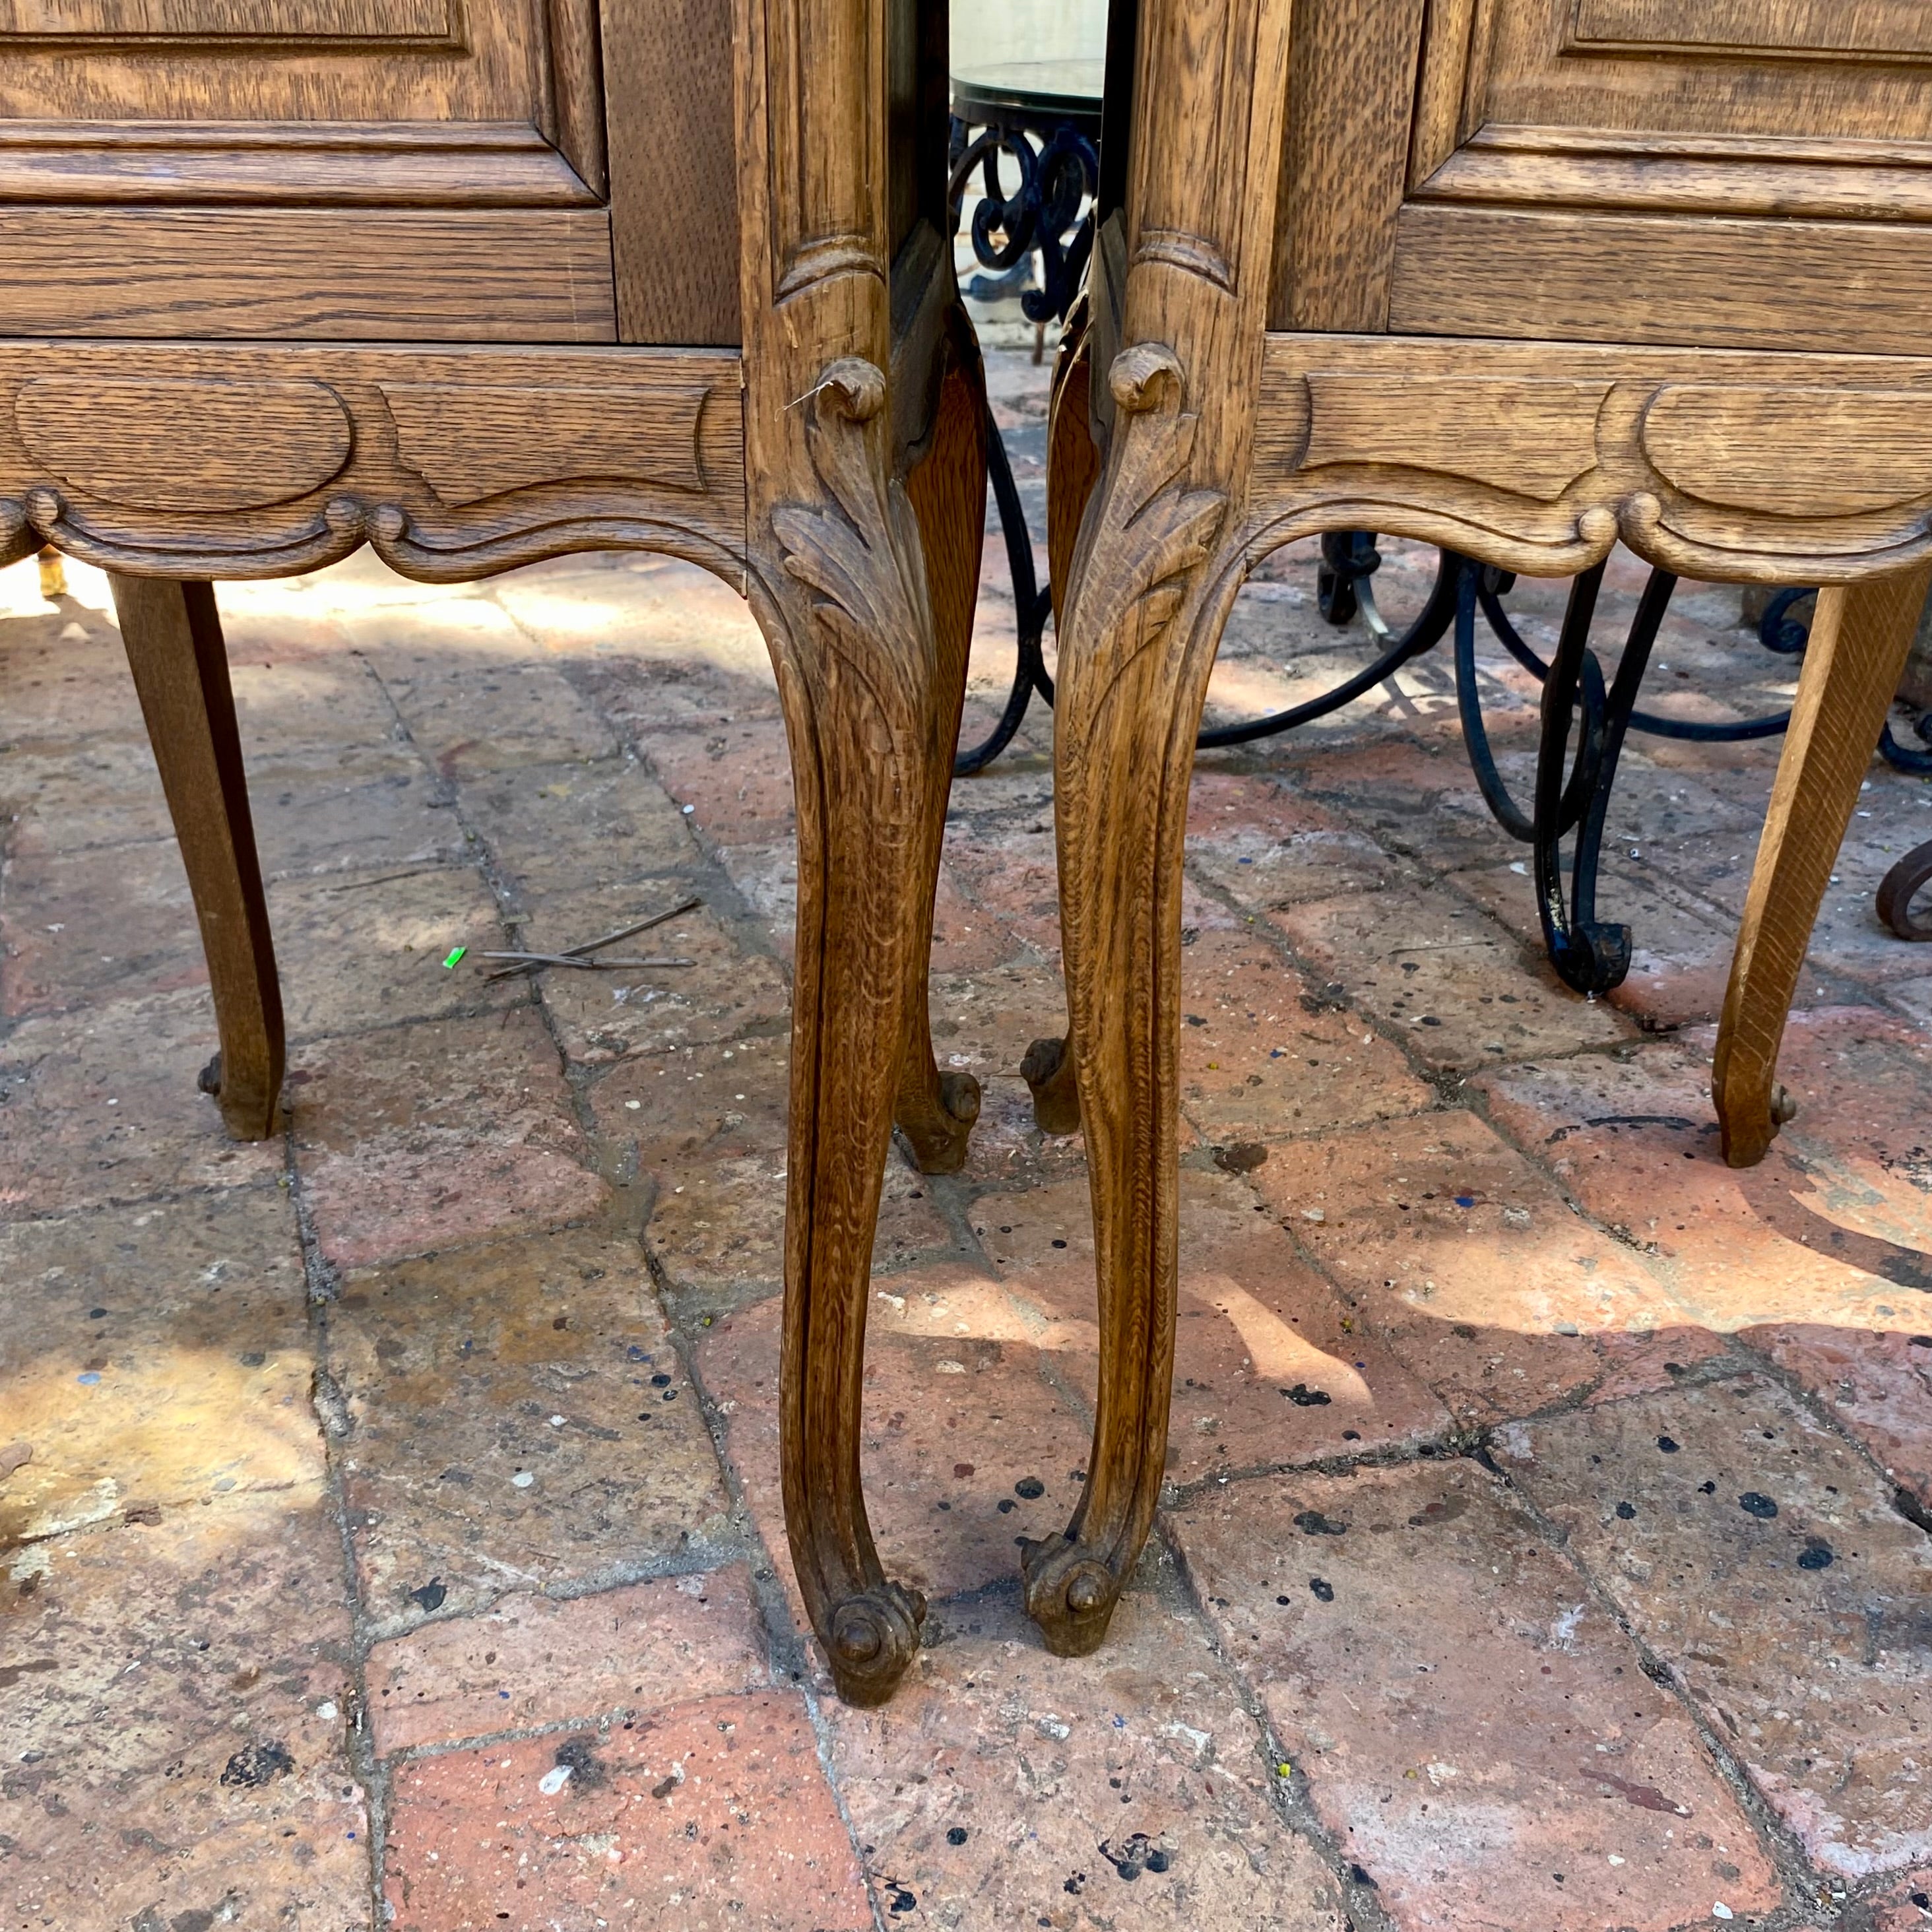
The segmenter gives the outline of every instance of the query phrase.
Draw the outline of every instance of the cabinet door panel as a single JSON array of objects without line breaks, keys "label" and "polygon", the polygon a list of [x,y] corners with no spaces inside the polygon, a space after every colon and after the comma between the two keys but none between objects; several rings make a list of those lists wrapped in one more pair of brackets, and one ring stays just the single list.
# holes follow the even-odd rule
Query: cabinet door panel
[{"label": "cabinet door panel", "polygon": [[[1932,7],[1914,0],[1428,0],[1426,18],[1405,36],[1389,91],[1410,103],[1400,194],[1389,193],[1390,144],[1352,168],[1346,194],[1324,213],[1321,254],[1366,266],[1342,301],[1304,262],[1289,212],[1278,241],[1274,326],[1894,352],[1922,309],[1932,250]],[[1316,39],[1324,16],[1397,13],[1399,0],[1307,0],[1297,15],[1298,43]],[[1345,139],[1336,109],[1318,104],[1304,148]],[[1311,181],[1291,167],[1284,207],[1307,206]]]},{"label": "cabinet door panel", "polygon": [[607,56],[598,0],[0,0],[0,334],[240,335],[390,340],[735,341],[737,250],[728,0],[612,0],[621,46],[657,44],[702,57],[658,62],[646,98],[625,100],[632,166],[624,213],[676,156],[679,206],[650,232],[657,258],[633,262],[632,284],[664,289],[618,320],[602,76]]},{"label": "cabinet door panel", "polygon": [[556,9],[538,0],[0,0],[0,119],[163,122],[516,122],[548,127],[551,14],[595,14],[594,0],[573,0]]}]

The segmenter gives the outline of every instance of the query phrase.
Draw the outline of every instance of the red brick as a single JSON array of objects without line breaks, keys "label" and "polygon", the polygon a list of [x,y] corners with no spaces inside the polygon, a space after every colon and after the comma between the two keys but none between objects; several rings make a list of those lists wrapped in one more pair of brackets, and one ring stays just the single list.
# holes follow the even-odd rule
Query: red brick
[{"label": "red brick", "polygon": [[12,1552],[10,1580],[0,1580],[0,1729],[8,1741],[0,1780],[0,1904],[9,1924],[97,1932],[140,1924],[262,1924],[345,1927],[364,1923],[370,1881],[364,1798],[346,1756],[352,1703],[351,1632],[338,1537],[316,1483],[274,1495],[224,1498],[102,1533],[54,1537]]},{"label": "red brick", "polygon": [[[1832,1407],[1840,1426],[1863,1444],[1887,1475],[1932,1508],[1932,1333],[1872,1332],[1852,1328],[1789,1324],[1744,1331],[1740,1338]],[[1932,1310],[1928,1310],[1926,1329],[1932,1331]]]},{"label": "red brick", "polygon": [[1250,910],[1262,910],[1303,901],[1388,887],[1399,870],[1396,862],[1371,838],[1324,808],[1268,777],[1197,770],[1190,796],[1186,859],[1192,871],[1209,879]]},{"label": "red brick", "polygon": [[[678,958],[691,962],[684,967],[586,970],[551,967],[534,980],[569,1058],[586,1064],[601,1064],[632,1054],[733,1040],[747,1032],[783,1032],[789,1017],[789,988],[776,962],[760,952],[747,950],[712,912],[702,905],[607,950],[610,958]],[[532,950],[553,952],[586,943],[692,896],[681,880],[661,880],[640,885],[539,897],[532,914],[519,926],[518,944]]]},{"label": "red brick", "polygon": [[873,1712],[826,1704],[834,1772],[890,1924],[1028,1928],[1042,1923],[1069,1932],[1142,1932],[1185,1924],[1237,1932],[1342,1932],[1334,1883],[1312,1847],[1286,1823],[1271,1801],[1264,1742],[1225,1665],[1208,1646],[1198,1621],[1176,1606],[1170,1581],[1160,1591],[1136,1589],[1119,1606],[1104,1651],[1082,1660],[1047,1655],[1011,1597],[994,1595],[944,1614],[944,1640],[923,1651],[889,1707]]},{"label": "red brick", "polygon": [[1285,1136],[1318,1133],[1423,1110],[1436,1104],[1436,1092],[1411,1071],[1400,1052],[1295,971],[1265,940],[1246,932],[1204,932],[1183,950],[1179,1042],[1181,1106],[1203,1138],[1216,1143],[1267,1141]]},{"label": "red brick", "polygon": [[16,1223],[0,1229],[0,1279],[7,1282],[8,1317],[0,1343],[0,1434],[32,1452],[0,1489],[0,1548],[137,1514],[318,1484],[324,1473],[322,1438],[309,1396],[314,1372],[297,1232],[287,1194],[273,1186],[188,1196],[148,1206]]},{"label": "red brick", "polygon": [[384,1636],[434,1615],[473,1610],[508,1592],[539,1589],[566,1596],[632,1580],[647,1566],[703,1560],[725,1534],[728,1502],[710,1436],[634,1243],[584,1232],[498,1241],[346,1274],[330,1313],[328,1390],[367,1618]]},{"label": "red brick", "polygon": [[4,868],[4,901],[0,906],[0,962],[5,969],[0,1010],[11,1016],[62,1012],[111,1000],[143,998],[206,984],[206,971],[187,879],[176,845],[172,838],[10,858]]},{"label": "red brick", "polygon": [[321,1250],[332,1262],[348,1267],[586,1217],[603,1206],[605,1187],[583,1164],[586,1152],[549,1039],[536,1011],[526,1006],[482,1018],[426,1022],[317,1044],[302,1053],[289,1082],[298,1163]]},{"label": "red brick", "polygon": [[[1020,1537],[1041,1537],[1063,1527],[1078,1493],[1072,1472],[1084,1466],[1090,1436],[1084,1422],[1051,1387],[1043,1372],[1051,1332],[1037,1345],[1027,1337],[1035,1328],[977,1271],[958,1264],[905,1269],[878,1283],[869,1312],[861,1445],[866,1500],[874,1538],[888,1575],[938,1599],[1016,1576]],[[718,1320],[701,1343],[699,1370],[728,1427],[728,1454],[753,1516],[790,1582],[778,1483],[777,1380],[781,1304],[776,1298]],[[1040,1498],[1020,1498],[1014,1485],[1031,1476],[1046,1486]]]},{"label": "red brick", "polygon": [[1924,1533],[1894,1510],[1892,1492],[1846,1444],[1820,1427],[1780,1390],[1754,1378],[1680,1389],[1499,1432],[1495,1451],[1644,1643],[1670,1671],[1810,1857],[1823,1871],[1858,1880],[1904,1869],[1932,1852],[1923,1740],[1932,1712],[1918,1622],[1925,1575]]},{"label": "red brick", "polygon": [[98,1005],[21,1022],[0,1044],[0,1085],[8,1094],[0,1114],[0,1214],[12,1216],[63,1212],[111,1201],[138,1202],[182,1187],[227,1188],[256,1184],[279,1174],[286,1160],[280,1137],[250,1144],[228,1137],[214,1101],[199,1088],[199,1076],[219,1046],[206,990],[196,988],[158,998]]},{"label": "red brick", "polygon": [[[1247,1187],[1224,1174],[1184,1170],[1181,1179],[1180,1258],[1168,1480],[1184,1485],[1232,1472],[1304,1462],[1414,1442],[1447,1428],[1450,1419],[1426,1388],[1345,1312],[1331,1288],[1303,1261],[1270,1216],[1258,1214]],[[1097,1394],[1098,1337],[1090,1216],[1084,1183],[1069,1182],[1007,1195],[986,1193],[975,1203],[975,1223],[1000,1277],[1000,1294],[982,1288],[951,1318],[968,1319],[975,1331],[1031,1340],[1046,1353],[1053,1378],[1076,1391],[1090,1412]]]},{"label": "red brick", "polygon": [[[1562,1184],[1590,1213],[1654,1256],[1679,1317],[1719,1334],[1767,1322],[1811,1320],[1862,1327],[1896,1325],[1905,1293],[1862,1265],[1889,1259],[1892,1249],[1835,1226],[1805,1203],[1820,1196],[1810,1175],[1846,1159],[1877,1172],[1877,1164],[1811,1144],[1800,1126],[1786,1130],[1759,1168],[1736,1171],[1724,1165],[1708,1098],[1706,1065],[1694,1050],[1674,1046],[1646,1048],[1624,1058],[1596,1057],[1499,1070],[1479,1082],[1492,1116],[1520,1142],[1542,1152]],[[1908,1189],[1894,1176],[1887,1190],[1904,1204]]]},{"label": "red brick", "polygon": [[1612,1042],[1628,1036],[1628,1026],[1600,1003],[1588,1003],[1559,984],[1545,968],[1530,971],[1526,950],[1492,922],[1439,886],[1411,892],[1360,895],[1288,908],[1271,916],[1313,969],[1341,986],[1352,1005],[1402,1036],[1411,1051],[1430,1066],[1460,1070],[1523,1056]]},{"label": "red brick", "polygon": [[[398,1932],[465,1932],[465,1928],[502,1925],[510,1932],[550,1932],[556,1924],[603,1922],[646,1932],[734,1932],[752,1925],[776,1932],[858,1932],[874,1924],[872,1910],[848,1836],[818,1762],[816,1744],[800,1696],[770,1692],[689,1702],[617,1727],[451,1753],[410,1763],[398,1773],[388,1840],[386,1893]],[[544,1783],[561,1765],[571,1775],[546,1792]]]},{"label": "red brick", "polygon": [[651,1582],[560,1600],[529,1594],[512,1594],[477,1616],[430,1623],[372,1646],[366,1670],[374,1747],[382,1754],[559,1724],[638,1714],[685,1702],[760,1688],[765,1680],[746,1569],[737,1567]]},{"label": "red brick", "polygon": [[786,734],[782,724],[776,719],[741,719],[730,724],[681,733],[653,733],[649,745],[649,761],[660,784],[680,807],[688,807],[692,830],[713,843],[730,845],[775,843],[790,833],[794,822],[792,783]]},{"label": "red brick", "polygon": [[1322,1822],[1375,1882],[1380,1904],[1402,1930],[1485,1924],[1588,1932],[1609,1925],[1664,1932],[1723,1903],[1738,1916],[1770,1911],[1779,1900],[1774,1872],[1679,1706],[1645,1679],[1636,1652],[1502,1485],[1467,1460],[1325,1478],[1286,1477],[1217,1486],[1173,1518],[1180,1550],[1227,1654],[1254,1686]]},{"label": "red brick", "polygon": [[1460,1419],[1485,1422],[1534,1411],[1590,1385],[1609,1366],[1594,1336],[1666,1330],[1684,1318],[1639,1258],[1581,1220],[1543,1177],[1474,1115],[1454,1110],[1276,1150],[1252,1176],[1258,1190],[1341,1286],[1354,1320],[1384,1338]]}]

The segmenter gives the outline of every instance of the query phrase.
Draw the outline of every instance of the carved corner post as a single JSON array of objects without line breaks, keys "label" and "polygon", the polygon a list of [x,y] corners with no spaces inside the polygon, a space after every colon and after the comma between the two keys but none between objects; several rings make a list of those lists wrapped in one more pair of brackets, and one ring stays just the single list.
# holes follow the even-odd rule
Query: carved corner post
[{"label": "carved corner post", "polygon": [[[919,1108],[946,1102],[932,1067],[920,995],[958,696],[944,695],[970,614],[958,560],[947,556],[939,574],[943,645],[914,502],[896,474],[885,68],[889,37],[885,0],[738,0],[736,52],[740,118],[748,510],[748,593],[769,639],[787,724],[798,814],[799,892],[792,1052],[780,1445],[788,1537],[800,1587],[842,1696],[857,1704],[884,1701],[916,1652],[923,1600],[884,1576],[865,1515],[859,1472],[864,1328],[877,1208],[910,1027],[924,1066],[907,1073],[914,1139],[943,1156],[952,1136]],[[935,437],[954,437],[958,390],[935,392]],[[934,514],[957,508],[935,485]]]},{"label": "carved corner post", "polygon": [[1721,1016],[1713,1069],[1713,1094],[1726,1160],[1734,1168],[1756,1165],[1796,1106],[1774,1077],[1778,1050],[1822,896],[1907,656],[1932,576],[1932,564],[1923,564],[1881,578],[1821,589],[1750,884]]},{"label": "carved corner post", "polygon": [[1178,1273],[1177,1040],[1180,945],[1180,870],[1194,740],[1220,629],[1244,568],[1240,518],[1260,370],[1286,75],[1288,9],[1284,0],[1147,0],[1141,10],[1120,351],[1093,368],[1113,415],[1102,475],[1084,518],[1066,593],[1055,716],[1058,856],[1072,1060],[1087,1144],[1096,1233],[1101,1358],[1095,1436],[1085,1493],[1064,1536],[1031,1544],[1024,1555],[1028,1607],[1054,1651],[1076,1655],[1096,1648],[1151,1526],[1165,1464]]}]

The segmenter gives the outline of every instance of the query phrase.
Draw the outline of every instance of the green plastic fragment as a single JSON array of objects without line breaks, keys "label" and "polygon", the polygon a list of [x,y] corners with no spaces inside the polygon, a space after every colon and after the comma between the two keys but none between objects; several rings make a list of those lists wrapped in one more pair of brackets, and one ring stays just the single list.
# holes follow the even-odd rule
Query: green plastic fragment
[{"label": "green plastic fragment", "polygon": [[466,947],[458,946],[452,950],[442,963],[446,970],[453,969],[466,954]]}]

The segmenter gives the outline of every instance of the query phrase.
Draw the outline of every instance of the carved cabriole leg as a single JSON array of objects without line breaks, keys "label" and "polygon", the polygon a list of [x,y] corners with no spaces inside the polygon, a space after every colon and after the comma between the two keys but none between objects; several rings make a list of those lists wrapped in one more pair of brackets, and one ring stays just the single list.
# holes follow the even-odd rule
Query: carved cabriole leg
[{"label": "carved cabriole leg", "polygon": [[[950,776],[962,715],[971,634],[982,549],[986,482],[985,386],[977,346],[962,310],[950,312],[944,350],[945,369],[930,435],[907,477],[906,490],[922,533],[937,654],[932,714],[935,734],[929,753],[945,780],[928,787],[921,854],[919,923],[910,940],[913,953],[922,963],[931,954],[934,902],[941,854]],[[979,1084],[970,1073],[938,1070],[931,1046],[928,974],[922,964],[910,994],[895,1118],[923,1172],[950,1173],[962,1167],[982,1100]]]},{"label": "carved cabriole leg", "polygon": [[1056,802],[1064,946],[1072,1051],[1094,1200],[1101,1353],[1094,1443],[1083,1499],[1065,1536],[1028,1545],[1024,1557],[1028,1608],[1054,1652],[1084,1654],[1103,1640],[1115,1600],[1150,1528],[1164,1468],[1178,1267],[1175,1010],[1180,954],[1180,872],[1193,743],[1226,601],[1207,598],[1205,563],[1227,507],[1223,493],[1187,489],[1182,481],[1197,425],[1184,409],[1184,376],[1172,355],[1146,345],[1123,354],[1111,374],[1118,412],[1107,474],[1081,536],[1060,646],[1055,719]]},{"label": "carved cabriole leg", "polygon": [[252,826],[228,667],[213,590],[210,584],[114,576],[110,580],[128,656],[196,906],[212,990],[220,1043],[218,1102],[228,1131],[237,1139],[261,1139],[274,1130],[284,1065],[284,1022],[272,944]]},{"label": "carved cabriole leg", "polygon": [[856,357],[833,363],[810,403],[808,444],[826,500],[778,506],[771,514],[778,570],[765,578],[778,610],[765,615],[788,727],[797,808],[799,901],[794,1003],[785,1306],[781,1379],[781,1455],[788,1536],[800,1587],[842,1696],[860,1705],[884,1702],[916,1653],[924,1600],[884,1577],[866,1519],[858,1468],[864,1336],[873,1234],[916,983],[926,963],[916,943],[930,918],[925,860],[931,788],[945,784],[945,766],[936,763],[936,652],[916,520],[902,485],[887,480],[884,376]]},{"label": "carved cabriole leg", "polygon": [[895,428],[886,370],[893,366],[892,190],[904,178],[890,148],[884,51],[895,43],[881,0],[734,0],[746,448],[747,591],[772,650],[791,754],[800,840],[779,1433],[788,1538],[803,1600],[842,1696],[856,1703],[883,1702],[916,1654],[922,1600],[884,1578],[865,1517],[859,1451],[865,1322],[878,1203],[930,904],[926,854],[933,788],[948,780],[939,742],[938,649],[917,520],[894,470]]},{"label": "carved cabriole leg", "polygon": [[1722,1014],[1714,1065],[1713,1091],[1726,1161],[1735,1168],[1756,1165],[1794,1107],[1774,1076],[1778,1052],[1823,894],[1904,666],[1932,577],[1932,565],[1923,565],[1879,579],[1821,590],[1751,881]]},{"label": "carved cabriole leg", "polygon": [[[1064,602],[1055,710],[1056,787],[1063,939],[1074,1069],[1086,1142],[1095,1226],[1101,1357],[1094,1439],[1085,1492],[1067,1532],[1024,1553],[1027,1606],[1052,1649],[1075,1654],[1096,1647],[1153,1520],[1164,1466],[1178,1258],[1177,1123],[1181,862],[1194,742],[1220,628],[1250,559],[1244,508],[1258,394],[1287,70],[1289,8],[1256,0],[1142,0],[1136,28],[1134,124],[1126,200],[1096,238],[1090,416],[1106,453],[1102,476],[1084,515]],[[1124,290],[1118,334],[1109,321],[1115,290]]]}]

